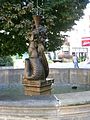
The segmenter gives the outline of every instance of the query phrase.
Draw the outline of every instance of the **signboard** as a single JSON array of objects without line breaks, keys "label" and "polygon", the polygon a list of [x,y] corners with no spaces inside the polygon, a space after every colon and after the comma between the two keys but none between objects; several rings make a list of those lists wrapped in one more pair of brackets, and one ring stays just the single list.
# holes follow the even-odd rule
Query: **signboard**
[{"label": "signboard", "polygon": [[90,46],[90,37],[82,37],[82,46]]},{"label": "signboard", "polygon": [[73,49],[72,47],[72,52],[78,53],[82,52],[87,53],[88,52],[88,48],[78,47],[74,47]]}]

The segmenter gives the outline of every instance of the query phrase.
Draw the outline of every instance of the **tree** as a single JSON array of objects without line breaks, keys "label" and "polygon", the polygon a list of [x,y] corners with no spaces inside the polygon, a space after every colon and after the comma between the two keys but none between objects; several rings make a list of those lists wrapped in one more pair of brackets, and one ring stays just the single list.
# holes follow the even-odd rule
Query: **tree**
[{"label": "tree", "polygon": [[0,31],[0,55],[12,55],[17,54],[15,53],[21,54],[28,50],[28,46],[25,44],[28,43],[28,38],[27,36],[29,31],[31,31],[33,22],[32,17],[32,15],[37,13],[39,11],[42,16],[42,24],[44,24],[47,28],[47,33],[48,39],[46,42],[46,48],[47,50],[51,50],[53,51],[58,49],[63,43],[63,39],[65,37],[60,34],[60,31],[66,31],[71,29],[74,24],[75,26],[75,20],[79,20],[82,15],[83,15],[83,11],[89,1],[87,0],[37,0],[37,3],[36,0],[29,1],[29,5],[27,0],[23,0],[27,3],[27,6],[23,6],[21,0],[0,0],[0,30],[3,30],[2,34]]}]

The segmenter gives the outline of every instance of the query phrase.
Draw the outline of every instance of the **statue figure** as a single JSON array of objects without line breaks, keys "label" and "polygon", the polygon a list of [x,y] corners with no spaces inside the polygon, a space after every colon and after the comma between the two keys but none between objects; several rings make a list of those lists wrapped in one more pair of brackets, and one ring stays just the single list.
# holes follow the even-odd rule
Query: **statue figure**
[{"label": "statue figure", "polygon": [[41,20],[41,16],[37,15],[35,17],[34,15],[34,20],[35,24],[32,29],[32,31],[29,35],[29,46],[28,50],[29,54],[29,59],[26,59],[25,62],[25,69],[24,78],[27,78],[29,80],[45,80],[47,77],[49,73],[49,69],[48,64],[46,57],[44,53],[44,48],[46,37],[46,33],[47,31],[45,27],[40,24]]}]

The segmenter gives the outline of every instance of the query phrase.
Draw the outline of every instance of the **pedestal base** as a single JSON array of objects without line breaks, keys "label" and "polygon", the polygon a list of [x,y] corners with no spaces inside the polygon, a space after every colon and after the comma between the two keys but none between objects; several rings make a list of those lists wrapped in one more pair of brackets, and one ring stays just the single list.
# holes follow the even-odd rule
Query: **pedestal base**
[{"label": "pedestal base", "polygon": [[24,88],[25,94],[26,95],[31,95],[29,96],[34,95],[50,95],[51,93],[51,86],[53,82],[54,84],[54,79],[48,79],[44,81],[40,80],[29,80],[25,78],[23,81]]}]

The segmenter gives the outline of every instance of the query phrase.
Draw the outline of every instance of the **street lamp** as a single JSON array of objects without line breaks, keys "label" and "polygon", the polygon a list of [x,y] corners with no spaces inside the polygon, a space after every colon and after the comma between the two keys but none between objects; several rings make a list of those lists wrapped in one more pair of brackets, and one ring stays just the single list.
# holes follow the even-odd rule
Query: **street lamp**
[{"label": "street lamp", "polygon": [[[32,31],[30,33],[26,33],[28,34],[29,46],[28,48],[29,58],[28,57],[25,61],[25,65],[24,76],[23,82],[25,90],[25,94],[28,95],[35,95],[46,94],[50,94],[51,92],[51,86],[52,82],[54,82],[53,78],[51,81],[51,79],[47,80],[46,79],[49,73],[49,68],[48,63],[46,57],[44,53],[44,47],[47,36],[47,32],[46,28],[42,25],[41,24],[42,18],[41,11],[38,10],[41,10],[39,6],[38,5],[38,0],[37,1],[37,3],[36,10],[32,16],[33,16],[33,22],[34,20]],[[31,5],[33,3],[30,3],[26,0],[24,0],[22,3],[22,7],[26,6],[27,7]],[[35,10],[32,7],[33,11]]]}]

